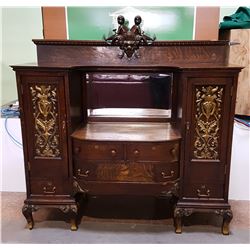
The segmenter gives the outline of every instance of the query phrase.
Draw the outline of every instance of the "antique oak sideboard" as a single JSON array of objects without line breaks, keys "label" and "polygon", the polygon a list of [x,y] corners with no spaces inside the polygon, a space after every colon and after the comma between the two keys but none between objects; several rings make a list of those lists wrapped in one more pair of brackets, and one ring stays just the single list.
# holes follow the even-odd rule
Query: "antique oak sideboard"
[{"label": "antique oak sideboard", "polygon": [[[27,196],[22,210],[31,230],[34,224],[32,213],[43,207],[55,207],[71,215],[71,230],[77,230],[78,223],[76,219],[79,208],[75,198],[75,194],[92,195],[141,195],[173,197],[176,202],[173,214],[175,233],[182,233],[182,218],[196,212],[205,212],[214,213],[223,217],[222,234],[229,234],[229,224],[233,216],[228,201],[228,196],[233,122],[238,75],[240,67],[228,65],[229,41],[156,41],[150,46],[142,46],[138,51],[137,56],[119,57],[120,50],[118,46],[110,45],[101,41],[33,40],[37,47],[37,64],[11,66],[16,73],[24,151]],[[158,82],[163,81],[163,90],[157,90]],[[156,96],[164,92],[164,97]],[[162,103],[157,103],[160,97]]]}]

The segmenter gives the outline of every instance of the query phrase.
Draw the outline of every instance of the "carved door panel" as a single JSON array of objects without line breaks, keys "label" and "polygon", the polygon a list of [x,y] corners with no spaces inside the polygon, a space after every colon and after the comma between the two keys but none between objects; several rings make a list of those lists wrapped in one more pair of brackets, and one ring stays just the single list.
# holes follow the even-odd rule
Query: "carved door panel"
[{"label": "carved door panel", "polygon": [[56,182],[68,177],[67,137],[66,134],[66,112],[65,105],[64,80],[63,76],[53,76],[49,73],[47,76],[43,75],[33,76],[23,76],[21,81],[23,93],[23,104],[25,112],[24,115],[28,157],[27,162],[30,178],[42,178],[47,179],[53,182]]},{"label": "carved door panel", "polygon": [[232,78],[218,77],[198,78],[188,78],[188,93],[187,112],[186,135],[185,156],[184,181],[186,188],[183,192],[184,197],[209,199],[214,198],[219,199],[223,199],[224,195],[224,185],[227,167],[226,166],[226,161],[228,137],[228,128],[231,105],[231,96]]}]

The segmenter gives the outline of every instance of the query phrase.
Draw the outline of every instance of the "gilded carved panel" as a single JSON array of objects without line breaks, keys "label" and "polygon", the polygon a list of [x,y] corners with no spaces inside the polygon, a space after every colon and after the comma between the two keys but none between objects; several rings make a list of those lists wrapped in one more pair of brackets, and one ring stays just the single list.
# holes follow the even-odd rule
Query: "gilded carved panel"
[{"label": "gilded carved panel", "polygon": [[59,157],[60,155],[59,143],[58,112],[58,103],[57,90],[55,86],[49,85],[37,85],[30,87],[31,97],[32,97],[33,113],[35,127],[35,156],[42,157]]},{"label": "gilded carved panel", "polygon": [[196,87],[195,108],[196,108],[195,115],[195,124],[194,147],[194,158],[199,159],[213,159],[215,160],[219,158],[219,136],[220,130],[221,108],[223,96],[223,88],[218,86],[203,86],[200,88]]}]

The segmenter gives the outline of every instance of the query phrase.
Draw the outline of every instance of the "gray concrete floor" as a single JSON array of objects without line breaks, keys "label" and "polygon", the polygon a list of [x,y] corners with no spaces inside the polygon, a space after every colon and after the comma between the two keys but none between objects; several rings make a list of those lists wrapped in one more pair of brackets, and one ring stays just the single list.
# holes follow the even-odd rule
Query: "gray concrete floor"
[{"label": "gray concrete floor", "polygon": [[[153,220],[125,219],[93,218],[84,216],[78,230],[74,232],[70,231],[70,225],[64,215],[56,210],[50,210],[42,209],[34,214],[35,226],[33,230],[28,230],[26,226],[26,222],[21,212],[23,201],[25,197],[25,193],[2,193],[2,216],[1,220],[2,230],[1,234],[3,243],[72,243],[77,244],[86,243],[113,244],[117,243],[122,244],[128,243],[133,244],[139,243],[144,244],[148,243],[155,244],[189,244],[187,243],[196,244],[196,243],[203,244],[209,243],[218,244],[228,244],[237,243],[239,244],[250,243],[249,210],[249,202],[239,205],[239,202],[231,202],[235,218],[231,224],[231,234],[227,236],[220,235],[220,228],[216,223],[213,225],[195,225],[183,226],[183,234],[175,234],[173,228],[172,219]],[[242,210],[239,206],[243,206]]]}]

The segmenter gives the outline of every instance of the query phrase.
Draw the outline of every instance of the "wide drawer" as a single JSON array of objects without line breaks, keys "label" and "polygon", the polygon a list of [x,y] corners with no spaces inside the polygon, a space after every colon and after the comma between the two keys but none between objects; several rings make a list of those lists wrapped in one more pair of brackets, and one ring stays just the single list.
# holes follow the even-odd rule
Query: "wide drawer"
[{"label": "wide drawer", "polygon": [[121,162],[117,163],[105,162],[83,162],[75,158],[74,163],[74,175],[78,178],[84,178],[85,180],[122,182],[165,182],[175,180],[179,177],[179,167],[178,163],[164,164],[157,164],[150,162],[145,163],[133,162]]},{"label": "wide drawer", "polygon": [[92,195],[146,195],[144,196],[152,195],[159,196],[164,195],[171,194],[175,188],[177,181],[170,182],[166,183],[143,183],[133,182],[135,183],[122,182],[118,183],[109,181],[110,182],[88,181],[78,179],[77,181],[80,188],[84,190],[89,194]]},{"label": "wide drawer", "polygon": [[123,144],[108,142],[83,142],[75,140],[73,142],[73,154],[83,160],[120,160],[124,159],[124,148]]},{"label": "wide drawer", "polygon": [[179,161],[179,142],[175,141],[174,142],[154,143],[136,143],[128,144],[127,146],[127,150],[126,154],[127,160],[136,161],[162,161],[172,163],[170,162],[175,162]]}]

